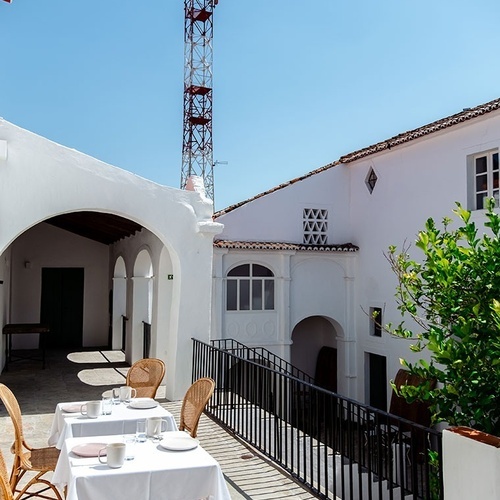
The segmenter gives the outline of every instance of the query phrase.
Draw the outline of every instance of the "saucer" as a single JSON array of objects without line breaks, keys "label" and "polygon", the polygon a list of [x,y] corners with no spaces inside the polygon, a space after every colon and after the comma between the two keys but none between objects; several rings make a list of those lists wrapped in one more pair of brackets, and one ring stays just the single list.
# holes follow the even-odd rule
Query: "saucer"
[{"label": "saucer", "polygon": [[129,404],[129,407],[136,409],[148,409],[152,408],[157,407],[159,403],[153,399],[149,398],[135,398],[137,399],[132,399]]},{"label": "saucer", "polygon": [[184,436],[180,436],[176,433],[177,434],[173,436],[169,436],[167,432],[161,441],[160,440],[159,446],[167,450],[172,451],[185,451],[193,449],[197,447],[199,443],[198,440],[192,438],[188,435]]},{"label": "saucer", "polygon": [[[76,446],[72,448],[71,452],[81,457],[98,457],[99,451],[107,447],[106,443],[85,443]],[[106,449],[100,454],[102,455],[106,455]]]}]

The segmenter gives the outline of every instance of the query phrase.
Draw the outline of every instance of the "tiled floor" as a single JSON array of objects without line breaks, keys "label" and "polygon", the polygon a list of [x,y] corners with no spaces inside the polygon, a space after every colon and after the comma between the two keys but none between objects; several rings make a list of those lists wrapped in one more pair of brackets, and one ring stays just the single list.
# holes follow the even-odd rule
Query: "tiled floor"
[{"label": "tiled floor", "polygon": [[[23,424],[25,436],[28,443],[36,447],[46,446],[55,406],[60,401],[84,400],[97,398],[107,389],[123,384],[128,367],[120,351],[95,351],[65,353],[60,351],[47,353],[47,368],[42,371],[40,362],[32,361],[22,361],[11,364],[8,371],[0,374],[0,382],[8,386],[15,394],[20,404],[23,415]],[[204,414],[201,419],[198,435],[202,446],[219,461],[233,499],[314,499],[313,495],[291,479],[263,457],[223,430]],[[9,467],[11,463],[10,447],[13,437],[13,428],[4,407],[0,403],[0,446]],[[167,402],[160,390],[157,399],[178,419],[180,411],[180,402]]]}]

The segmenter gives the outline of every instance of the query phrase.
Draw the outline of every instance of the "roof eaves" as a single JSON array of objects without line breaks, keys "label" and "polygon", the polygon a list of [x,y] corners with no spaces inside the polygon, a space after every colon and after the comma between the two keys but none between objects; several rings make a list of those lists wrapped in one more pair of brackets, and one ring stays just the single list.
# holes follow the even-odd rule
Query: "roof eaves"
[{"label": "roof eaves", "polygon": [[406,143],[456,125],[484,115],[493,111],[500,109],[500,99],[496,99],[489,102],[477,106],[473,108],[467,108],[460,112],[415,129],[399,134],[388,139],[356,151],[346,154],[339,159],[304,175],[288,181],[248,199],[228,207],[213,214],[214,220],[221,216],[233,211],[253,201],[317,174],[336,166],[349,163],[383,151],[389,150],[393,147]]},{"label": "roof eaves", "polygon": [[272,188],[253,197],[230,206],[222,210],[218,211],[213,214],[213,218],[214,220],[221,216],[226,214],[246,204],[272,193],[296,183],[319,173],[327,170],[335,166],[337,166],[341,162],[335,161],[312,171],[299,177],[293,179]]},{"label": "roof eaves", "polygon": [[406,143],[456,125],[486,114],[496,110],[500,109],[500,99],[496,99],[487,103],[472,108],[468,108],[458,113],[423,126],[403,133],[378,143],[342,156],[339,160],[340,163],[349,163],[382,151],[389,150],[393,147]]},{"label": "roof eaves", "polygon": [[350,243],[331,245],[309,245],[285,242],[259,241],[244,241],[222,240],[214,240],[214,247],[221,248],[245,250],[270,250],[279,251],[290,250],[295,251],[330,252],[357,252],[360,248]]}]

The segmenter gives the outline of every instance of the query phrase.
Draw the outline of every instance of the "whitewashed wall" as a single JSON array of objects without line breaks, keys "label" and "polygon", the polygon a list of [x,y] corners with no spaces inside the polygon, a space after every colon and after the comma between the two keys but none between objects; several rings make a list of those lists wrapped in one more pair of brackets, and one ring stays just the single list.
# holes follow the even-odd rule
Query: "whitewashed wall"
[{"label": "whitewashed wall", "polygon": [[[83,346],[107,346],[109,317],[108,312],[108,284],[109,254],[108,247],[85,238],[73,234],[45,223],[41,223],[26,231],[13,243],[11,264],[12,270],[12,286],[10,323],[40,323],[41,285],[42,267],[84,267]],[[38,335],[13,336],[13,348],[33,348],[37,346]],[[29,261],[29,268],[24,264]]]},{"label": "whitewashed wall", "polygon": [[[233,250],[217,250],[215,256],[215,292],[214,316],[218,318],[214,331],[223,330],[228,315],[224,312],[224,295],[223,276],[236,257],[252,261],[283,262],[278,268],[284,284],[277,288],[277,314],[280,333],[273,338],[284,343],[274,349],[287,355],[291,332],[301,318],[317,314],[337,321],[350,347],[341,346],[339,374],[348,377],[349,382],[343,393],[365,402],[367,395],[365,368],[367,352],[387,356],[387,380],[394,378],[400,366],[399,359],[403,357],[413,361],[417,358],[409,349],[410,342],[393,338],[384,333],[381,338],[370,336],[369,307],[382,307],[384,323],[398,323],[401,319],[395,303],[396,281],[385,255],[390,245],[401,246],[414,240],[430,215],[440,222],[444,216],[451,216],[456,201],[467,204],[467,156],[500,147],[500,113],[496,112],[349,164],[332,167],[259,197],[221,216],[216,220],[226,225],[220,239],[248,241],[302,242],[302,210],[307,207],[328,209],[328,243],[340,244],[349,242],[359,246],[359,252],[349,255],[349,265],[341,257],[302,253],[276,252],[270,257],[266,251],[251,251],[245,255]],[[370,195],[365,182],[370,168],[374,169],[378,178],[375,190]],[[472,219],[481,222],[485,217],[476,212]],[[391,389],[387,383],[387,403],[390,403]]]},{"label": "whitewashed wall", "polygon": [[[350,351],[352,343],[345,342],[354,336],[352,305],[354,295],[355,252],[336,252],[282,251],[266,250],[256,251],[216,248],[214,254],[214,315],[213,332],[225,338],[232,338],[251,346],[263,346],[290,362],[293,329],[303,319],[315,316],[325,317],[333,324],[330,343],[335,344],[338,337],[343,340],[336,344],[339,351],[339,389],[346,395],[355,387],[347,381],[355,368],[353,364],[355,357]],[[258,198],[216,219],[224,225],[224,230],[217,238],[230,240],[302,243],[303,233],[303,208],[322,208],[328,210],[328,244],[342,244],[350,242],[348,172],[345,167],[340,166],[292,183],[288,186]],[[228,270],[237,265],[249,262],[258,263],[271,269],[275,276],[275,311],[225,311],[225,280]],[[300,354],[307,356],[307,350]],[[304,360],[304,366],[311,364]]]},{"label": "whitewashed wall", "polygon": [[[362,401],[366,389],[362,369],[367,351],[387,356],[388,379],[393,378],[400,367],[399,358],[416,359],[409,349],[409,341],[392,338],[386,335],[378,338],[369,335],[369,319],[363,311],[368,311],[370,307],[383,307],[384,313],[383,322],[398,323],[401,318],[395,303],[396,280],[384,255],[391,244],[401,248],[405,243],[413,243],[428,217],[433,217],[439,224],[444,216],[453,216],[452,212],[457,201],[467,206],[467,155],[500,147],[500,114],[490,115],[442,131],[348,165],[350,176],[349,189],[352,195],[351,212],[352,242],[359,246],[357,291],[358,297],[354,310],[357,325],[358,353],[358,392]],[[371,195],[364,182],[371,166],[379,177],[376,186]],[[476,212],[473,218],[480,223],[485,218]],[[412,254],[415,258],[420,255],[413,247]],[[388,400],[391,393],[388,386]]]},{"label": "whitewashed wall", "polygon": [[[212,257],[213,253],[213,236],[221,230],[221,225],[212,222],[213,204],[199,192],[175,189],[159,185],[73,150],[64,147],[0,119],[0,141],[4,141],[6,153],[0,160],[0,254],[3,260],[11,244],[28,229],[53,216],[74,211],[94,211],[115,214],[138,223],[156,235],[167,250],[175,279],[172,286],[170,326],[171,330],[171,347],[167,361],[170,371],[167,387],[167,398],[181,399],[190,383],[191,337],[196,336],[203,340],[210,339]],[[107,276],[109,283],[113,270],[108,270]]]},{"label": "whitewashed wall", "polygon": [[328,244],[338,244],[348,242],[351,238],[351,231],[349,225],[350,194],[348,188],[348,169],[343,166],[338,166],[318,174],[290,184],[285,188],[277,190],[243,205],[239,208],[219,217],[217,221],[225,225],[224,230],[217,238],[221,239],[251,241],[272,241],[301,243],[303,236],[302,217],[304,208],[323,208],[329,211]]},{"label": "whitewashed wall", "polygon": [[500,469],[500,438],[465,427],[456,427],[443,430],[443,466],[444,500],[468,500],[472,499],[491,500],[498,500],[500,496],[500,477],[498,473]]}]

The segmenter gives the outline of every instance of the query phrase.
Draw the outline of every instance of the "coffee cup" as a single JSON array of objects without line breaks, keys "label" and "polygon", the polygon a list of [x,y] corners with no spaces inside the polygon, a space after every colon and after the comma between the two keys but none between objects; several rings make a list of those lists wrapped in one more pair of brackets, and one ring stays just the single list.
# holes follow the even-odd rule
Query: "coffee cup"
[{"label": "coffee cup", "polygon": [[89,418],[95,418],[99,417],[102,413],[102,406],[101,401],[90,401],[80,406],[82,407],[80,408],[81,413]]},{"label": "coffee cup", "polygon": [[129,386],[121,386],[120,389],[119,397],[121,402],[130,402],[131,399],[136,397],[136,393],[137,393],[136,389]]},{"label": "coffee cup", "polygon": [[168,422],[164,419],[160,417],[149,417],[146,421],[146,433],[147,437],[157,440],[161,439],[161,434],[167,430]]},{"label": "coffee cup", "polygon": [[[109,443],[106,447],[99,450],[98,454],[98,458],[100,462],[107,465],[112,468],[118,468],[123,466],[125,458],[126,450],[126,443]],[[106,453],[105,461],[103,454],[105,451]]]}]

